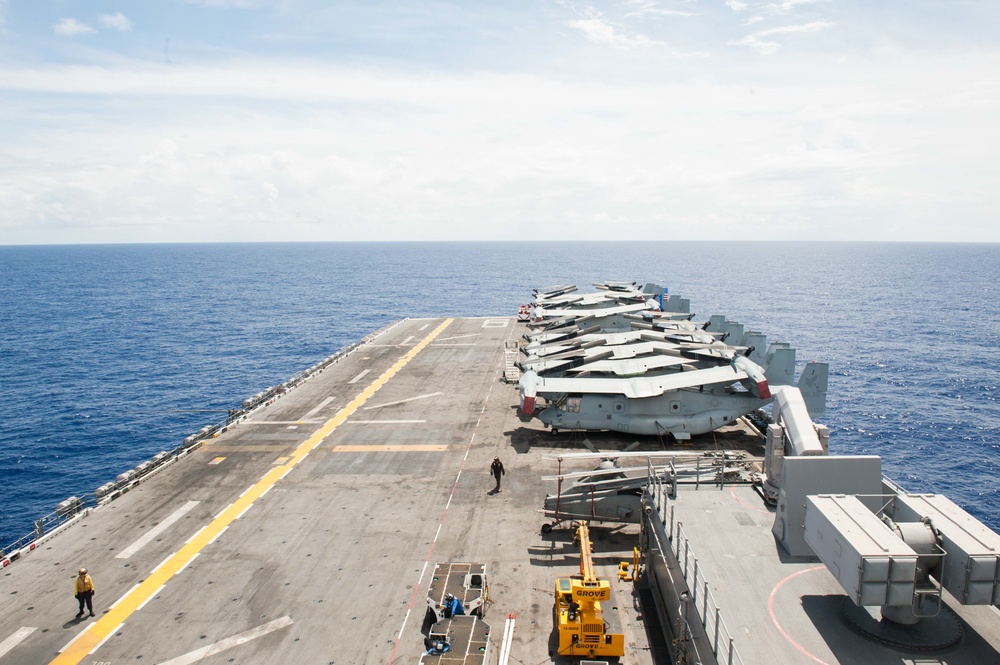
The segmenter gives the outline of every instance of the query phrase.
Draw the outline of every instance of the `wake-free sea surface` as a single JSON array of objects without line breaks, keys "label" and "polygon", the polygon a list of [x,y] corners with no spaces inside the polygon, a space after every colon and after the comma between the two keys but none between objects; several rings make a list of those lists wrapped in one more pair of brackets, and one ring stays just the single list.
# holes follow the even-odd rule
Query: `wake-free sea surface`
[{"label": "wake-free sea surface", "polygon": [[203,425],[224,420],[226,410],[394,320],[405,317],[514,315],[533,287],[574,282],[587,292],[594,280],[655,281],[690,299],[699,321],[717,312],[796,347],[799,366],[812,359],[830,362],[830,382],[826,417],[835,454],[881,454],[884,471],[908,490],[944,493],[996,530],[1000,530],[1000,245],[723,242],[518,243],[217,244],[0,247],[0,548],[33,530],[33,522],[69,496],[87,493],[162,450],[170,450]]}]

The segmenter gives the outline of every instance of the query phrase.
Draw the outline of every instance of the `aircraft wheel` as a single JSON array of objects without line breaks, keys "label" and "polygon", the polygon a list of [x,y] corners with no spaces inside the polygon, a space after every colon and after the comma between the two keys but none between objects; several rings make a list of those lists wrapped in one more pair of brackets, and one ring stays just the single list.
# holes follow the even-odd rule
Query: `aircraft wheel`
[{"label": "aircraft wheel", "polygon": [[550,523],[544,523],[541,528],[541,530],[543,534],[547,534],[551,532],[553,528],[554,525]]}]

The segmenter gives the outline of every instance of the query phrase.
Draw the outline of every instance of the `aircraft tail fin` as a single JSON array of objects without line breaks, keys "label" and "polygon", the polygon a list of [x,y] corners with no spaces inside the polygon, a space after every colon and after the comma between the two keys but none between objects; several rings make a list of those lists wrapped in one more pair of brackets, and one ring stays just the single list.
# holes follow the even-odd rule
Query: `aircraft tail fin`
[{"label": "aircraft tail fin", "polygon": [[828,363],[811,361],[807,363],[800,376],[797,385],[806,404],[810,417],[814,418],[823,416],[825,412],[826,398],[828,386]]},{"label": "aircraft tail fin", "polygon": [[723,339],[728,341],[729,344],[736,345],[740,345],[745,335],[744,324],[738,322],[726,321],[723,325],[723,331],[725,335]]},{"label": "aircraft tail fin", "polygon": [[765,375],[769,383],[774,386],[785,385],[793,385],[794,381],[795,357],[795,349],[784,343],[773,343],[766,354],[765,363]]},{"label": "aircraft tail fin", "polygon": [[663,287],[657,284],[649,282],[645,284],[642,289],[642,293],[646,295],[654,296],[658,296],[664,293]]},{"label": "aircraft tail fin", "polygon": [[706,332],[721,332],[723,324],[725,323],[726,319],[724,315],[712,315],[706,323],[703,328]]},{"label": "aircraft tail fin", "polygon": [[664,294],[661,310],[665,312],[678,313],[690,313],[690,299],[675,295],[670,295]]},{"label": "aircraft tail fin", "polygon": [[762,333],[753,332],[747,331],[741,342],[741,346],[752,347],[753,351],[749,353],[748,357],[757,364],[763,364],[765,361],[765,354],[767,349],[766,340],[766,336]]}]

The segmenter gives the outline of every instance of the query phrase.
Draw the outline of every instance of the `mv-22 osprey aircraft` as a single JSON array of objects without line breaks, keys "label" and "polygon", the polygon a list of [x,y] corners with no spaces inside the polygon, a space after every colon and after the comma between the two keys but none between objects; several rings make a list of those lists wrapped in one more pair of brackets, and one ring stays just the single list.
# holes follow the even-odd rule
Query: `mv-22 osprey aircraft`
[{"label": "mv-22 osprey aircraft", "polygon": [[[767,371],[743,356],[736,356],[731,363],[710,368],[673,372],[666,374],[625,378],[585,378],[541,377],[533,371],[526,372],[520,379],[521,413],[527,416],[535,415],[554,432],[563,429],[595,431],[612,430],[635,434],[658,435],[671,434],[678,440],[688,439],[693,435],[710,432],[768,404],[772,398],[769,382],[775,385],[790,384],[784,377],[785,371]],[[826,397],[826,364],[809,362],[797,383],[804,396]],[[536,396],[546,397],[548,407],[535,414]],[[735,383],[743,384],[746,390],[734,388]],[[821,400],[808,400],[814,404],[823,404]],[[822,415],[819,408],[811,415]]]},{"label": "mv-22 osprey aircraft", "polygon": [[[574,333],[535,332],[530,357],[521,363],[525,371],[519,382],[522,417],[536,416],[555,432],[561,429],[596,431],[605,430],[661,436],[668,433],[681,440],[719,428],[773,401],[770,385],[791,385],[796,355],[788,345],[774,343],[765,355],[751,346],[729,346],[711,338],[713,327],[735,325],[742,335],[742,326],[724,321],[724,317],[715,317],[703,326],[686,323],[696,330],[684,330],[686,322],[657,324],[660,330],[645,330],[614,334],[578,330]],[[827,384],[827,364],[807,363],[797,383],[812,416],[823,414]],[[557,347],[557,353],[548,353],[537,345],[542,333],[550,343],[571,345]],[[535,414],[536,397],[545,397],[548,406]],[[628,346],[643,347],[638,360]],[[554,369],[563,375],[550,376]],[[763,341],[763,336],[756,334],[756,341]]]}]

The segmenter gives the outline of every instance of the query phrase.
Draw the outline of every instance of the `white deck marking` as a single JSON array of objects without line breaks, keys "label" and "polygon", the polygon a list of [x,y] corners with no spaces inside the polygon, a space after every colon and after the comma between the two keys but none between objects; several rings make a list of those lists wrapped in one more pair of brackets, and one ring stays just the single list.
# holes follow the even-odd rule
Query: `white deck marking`
[{"label": "white deck marking", "polygon": [[348,422],[354,424],[413,424],[426,423],[426,420],[356,420],[352,419],[347,421]]},{"label": "white deck marking", "polygon": [[303,419],[298,421],[275,421],[247,420],[240,424],[242,425],[285,425],[314,424],[318,424],[322,421],[312,420],[307,420]]},{"label": "white deck marking", "polygon": [[354,384],[366,375],[372,370],[366,369],[361,372],[348,382],[350,384]]},{"label": "white deck marking", "polygon": [[134,591],[139,588],[140,583],[135,583],[129,591],[129,592],[124,595],[120,597],[110,605],[108,609],[109,611],[113,609],[128,596],[128,594]]},{"label": "white deck marking", "polygon": [[161,591],[165,588],[166,584],[164,584],[151,595],[136,608],[136,611],[143,609],[149,602],[158,596]]},{"label": "white deck marking", "polygon": [[402,625],[400,631],[397,636],[397,642],[401,639],[403,631],[405,628],[406,623],[410,615],[412,608],[408,608]]},{"label": "white deck marking", "polygon": [[127,559],[162,533],[185,514],[200,503],[197,501],[190,501],[166,518],[127,548],[115,556],[116,559]]},{"label": "white deck marking", "polygon": [[508,319],[488,319],[482,323],[482,328],[494,328],[507,327],[508,323]]},{"label": "white deck marking", "polygon": [[88,655],[92,654],[98,649],[109,639],[116,634],[119,630],[124,624],[122,623],[116,627],[106,636],[89,651]]},{"label": "white deck marking", "polygon": [[176,573],[178,575],[184,571],[200,554],[200,552],[194,554],[191,559],[184,564]]},{"label": "white deck marking", "polygon": [[401,345],[406,345],[412,340],[414,336],[411,335],[404,339]]},{"label": "white deck marking", "polygon": [[160,661],[160,665],[189,665],[210,656],[241,645],[292,624],[293,620],[288,615],[239,634],[232,636],[170,660]]},{"label": "white deck marking", "polygon": [[481,335],[478,333],[472,333],[470,334],[466,334],[449,337],[440,337],[436,340],[439,342],[444,341],[449,341],[458,339],[462,339]]},{"label": "white deck marking", "polygon": [[301,420],[305,421],[318,413],[322,409],[335,399],[335,396],[330,396],[324,400],[318,405],[313,409],[304,415]]},{"label": "white deck marking", "polygon": [[430,326],[430,323],[426,323],[428,324],[425,324],[417,330],[422,331],[424,330]]},{"label": "white deck marking", "polygon": [[456,347],[473,346],[477,345],[474,343],[458,343],[450,344],[444,343],[446,344],[434,344],[431,346],[440,347]]},{"label": "white deck marking", "polygon": [[442,392],[436,392],[427,394],[396,401],[371,406],[363,407],[363,410],[368,410],[406,403],[407,402],[434,397],[443,394]]},{"label": "white deck marking", "polygon": [[21,627],[10,636],[1,642],[0,643],[0,657],[4,656],[38,628],[32,627]]},{"label": "white deck marking", "polygon": [[85,629],[76,634],[63,648],[58,651],[58,653],[62,653],[71,647],[76,642],[81,638],[87,633],[87,629]]}]

